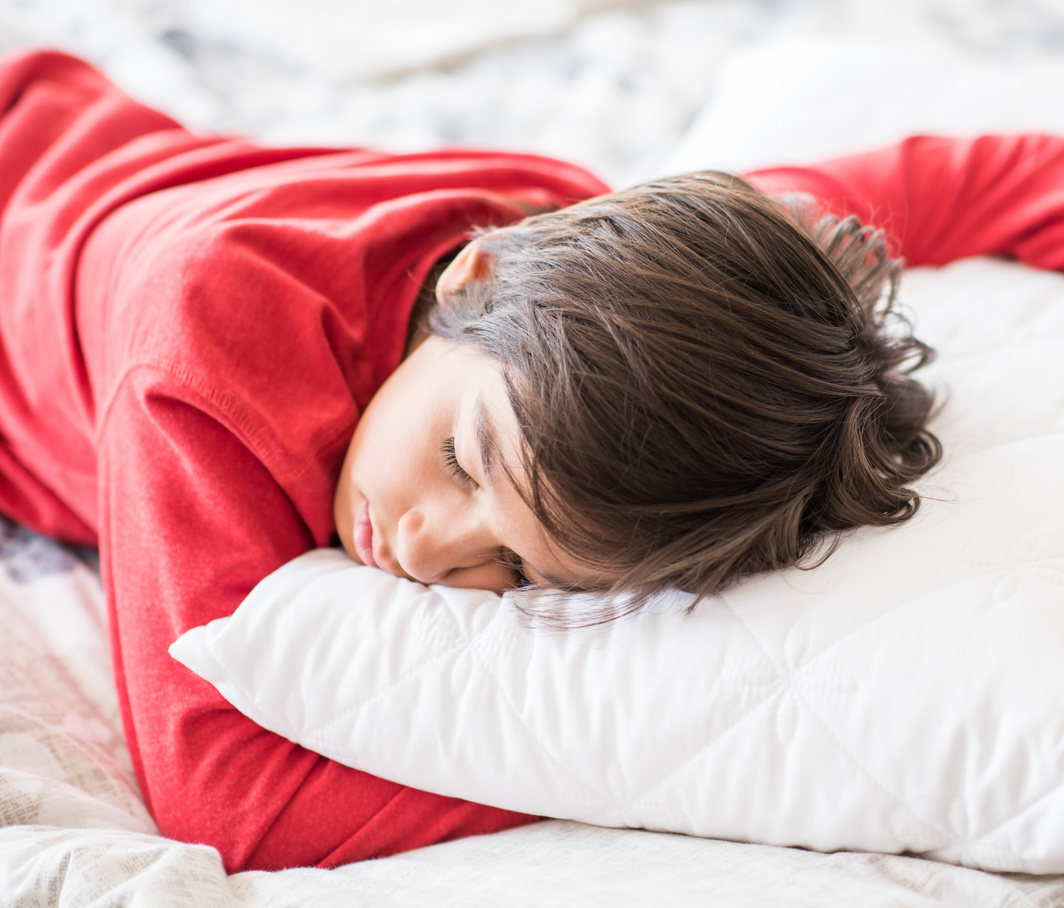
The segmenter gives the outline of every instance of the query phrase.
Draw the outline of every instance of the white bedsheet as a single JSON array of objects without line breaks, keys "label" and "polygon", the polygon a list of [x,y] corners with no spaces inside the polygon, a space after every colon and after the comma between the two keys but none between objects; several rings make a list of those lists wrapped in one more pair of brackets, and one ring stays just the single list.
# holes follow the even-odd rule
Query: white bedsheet
[{"label": "white bedsheet", "polygon": [[671,834],[605,829],[564,821],[550,821],[494,835],[463,840],[334,870],[294,869],[277,873],[245,872],[226,877],[213,850],[130,833],[36,827],[0,830],[0,879],[6,880],[3,905],[140,905],[162,908],[198,906],[213,908],[279,908],[298,905],[319,908],[472,908],[660,906],[709,906],[716,908],[938,908],[945,905],[960,908],[1059,908],[1064,898],[1064,885],[1059,880],[1017,876],[1002,877],[907,857],[843,853],[827,856],[805,851],[690,838]]}]

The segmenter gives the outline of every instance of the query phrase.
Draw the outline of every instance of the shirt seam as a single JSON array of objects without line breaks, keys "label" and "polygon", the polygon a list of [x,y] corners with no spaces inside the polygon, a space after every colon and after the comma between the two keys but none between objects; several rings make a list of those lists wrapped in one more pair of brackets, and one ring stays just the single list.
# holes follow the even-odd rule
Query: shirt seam
[{"label": "shirt seam", "polygon": [[115,383],[104,408],[100,413],[94,433],[94,445],[98,449],[112,412],[123,388],[137,373],[153,372],[174,380],[178,388],[166,391],[166,396],[179,400],[183,399],[178,391],[183,391],[198,401],[188,400],[210,417],[223,424],[248,447],[278,481],[301,477],[317,458],[319,453],[353,430],[357,417],[346,420],[334,431],[316,440],[299,462],[286,469],[279,469],[277,462],[285,459],[283,448],[277,443],[273,432],[258,424],[257,416],[229,391],[220,389],[193,370],[172,361],[161,358],[148,358],[133,361],[127,365],[119,380]]}]

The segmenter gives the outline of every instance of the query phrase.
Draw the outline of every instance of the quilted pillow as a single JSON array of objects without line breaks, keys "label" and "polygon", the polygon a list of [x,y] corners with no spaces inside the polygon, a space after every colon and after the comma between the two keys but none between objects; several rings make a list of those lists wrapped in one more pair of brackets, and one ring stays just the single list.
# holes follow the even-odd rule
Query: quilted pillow
[{"label": "quilted pillow", "polygon": [[330,758],[411,786],[534,814],[822,850],[909,851],[992,871],[1064,872],[1064,381],[1064,277],[984,258],[906,274],[902,296],[916,312],[918,333],[941,351],[925,378],[950,392],[935,426],[949,454],[943,466],[921,484],[925,502],[916,519],[895,530],[859,530],[820,568],[761,577],[700,605],[689,618],[677,613],[689,600],[680,594],[661,597],[647,613],[590,631],[536,631],[523,626],[511,602],[488,593],[422,586],[356,565],[334,550],[311,552],[262,581],[233,616],[187,632],[170,651],[257,723]]}]

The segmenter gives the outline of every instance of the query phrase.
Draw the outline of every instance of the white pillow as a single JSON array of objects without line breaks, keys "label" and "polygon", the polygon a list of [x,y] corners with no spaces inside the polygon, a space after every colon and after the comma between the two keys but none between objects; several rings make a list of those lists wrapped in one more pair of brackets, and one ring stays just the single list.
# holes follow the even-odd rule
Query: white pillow
[{"label": "white pillow", "polygon": [[823,850],[912,851],[987,870],[1064,873],[1064,374],[1064,277],[985,259],[906,274],[905,297],[917,310],[919,333],[941,350],[928,379],[949,383],[949,401],[936,425],[949,453],[946,464],[921,486],[929,498],[916,519],[896,530],[859,530],[818,570],[763,577],[699,606],[689,619],[675,614],[687,596],[664,597],[653,612],[588,632],[537,632],[523,628],[510,604],[489,593],[424,587],[355,565],[335,551],[310,552],[262,582],[233,616],[186,633],[170,651],[256,722],[326,756],[408,785],[534,814]]}]

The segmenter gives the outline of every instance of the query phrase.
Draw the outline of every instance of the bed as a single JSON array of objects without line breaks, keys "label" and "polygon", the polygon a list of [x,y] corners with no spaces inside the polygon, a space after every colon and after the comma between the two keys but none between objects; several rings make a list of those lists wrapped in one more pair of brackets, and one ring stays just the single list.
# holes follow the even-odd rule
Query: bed
[{"label": "bed", "polygon": [[[555,2],[459,30],[421,9],[433,40],[411,40],[404,21],[415,3],[381,5],[380,35],[405,34],[399,50],[382,54],[384,40],[351,44],[323,22],[352,24],[355,6],[318,0],[298,16],[282,3],[14,2],[0,4],[0,48],[47,41],[89,57],[130,90],[201,129],[250,133],[268,141],[355,143],[406,149],[456,141],[528,148],[574,159],[619,185],[663,172],[709,166],[739,169],[854,150],[917,131],[969,133],[981,130],[1064,129],[1064,66],[1051,57],[1064,29],[1064,14],[1048,2],[963,16],[950,4],[893,4],[887,26],[865,6],[809,1],[779,4],[700,2],[653,4]],[[227,875],[214,849],[161,839],[140,798],[123,740],[112,681],[95,553],[65,548],[5,521],[0,531],[0,905],[463,905],[723,905],[1064,906],[1064,874],[993,872],[908,854],[818,851],[556,820],[328,871],[309,868]],[[1054,275],[1021,275],[998,263],[973,262],[907,277],[902,297],[926,323],[933,343],[946,347],[958,329],[921,306],[941,292],[963,293],[985,312],[1062,293]],[[839,76],[857,71],[885,74],[870,105],[867,86]],[[1058,593],[1064,586],[1055,549],[1039,563]],[[476,16],[483,6],[472,0],[454,6],[451,16]],[[1064,841],[1064,816],[1046,834]]]}]

